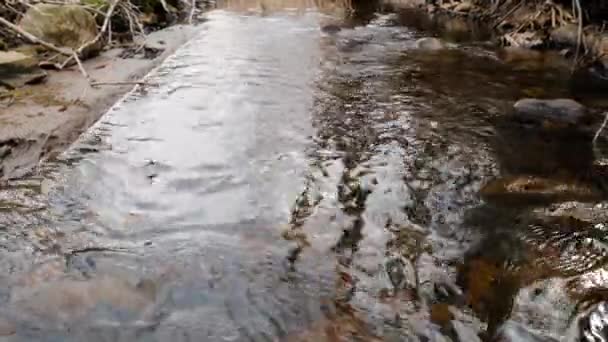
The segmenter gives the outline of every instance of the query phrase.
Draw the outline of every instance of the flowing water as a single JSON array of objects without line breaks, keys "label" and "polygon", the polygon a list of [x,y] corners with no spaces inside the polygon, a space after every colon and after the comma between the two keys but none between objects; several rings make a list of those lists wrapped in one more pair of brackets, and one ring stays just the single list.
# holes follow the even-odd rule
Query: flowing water
[{"label": "flowing water", "polygon": [[[298,3],[298,8],[251,7],[242,1],[207,13],[197,36],[149,76],[146,83],[119,102],[63,155],[41,164],[35,175],[7,183],[1,193],[0,276],[0,341],[578,341],[604,341],[607,317],[605,213],[602,165],[592,147],[590,129],[529,127],[508,119],[514,101],[524,96],[575,97],[599,110],[597,99],[581,97],[571,85],[569,70],[550,59],[507,60],[487,44],[488,37],[457,21],[438,24],[420,13],[369,6],[350,17]],[[438,52],[416,49],[416,39],[442,33],[450,46]],[[329,23],[342,26],[341,30],[320,29]],[[592,116],[589,127],[595,127],[598,117]]]}]

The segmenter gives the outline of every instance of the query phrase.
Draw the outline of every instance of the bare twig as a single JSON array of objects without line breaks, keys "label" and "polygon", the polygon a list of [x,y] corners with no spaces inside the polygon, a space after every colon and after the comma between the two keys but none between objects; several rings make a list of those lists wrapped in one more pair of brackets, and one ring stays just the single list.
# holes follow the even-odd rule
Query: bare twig
[{"label": "bare twig", "polygon": [[112,25],[111,20],[108,25],[108,40],[107,44],[110,45],[112,44]]},{"label": "bare twig", "polygon": [[73,57],[77,64],[79,68],[79,69],[83,75],[87,80],[90,84],[90,78],[80,59],[77,52],[73,52]]},{"label": "bare twig", "polygon": [[101,28],[99,32],[95,38],[79,47],[76,52],[79,56],[83,51],[99,41],[105,33],[108,27],[113,13],[116,7],[121,0],[114,0],[106,12],[104,21]]},{"label": "bare twig", "polygon": [[576,7],[577,14],[576,14],[578,22],[577,43],[573,67],[572,66],[572,71],[574,71],[577,65],[578,61],[581,44],[582,40],[583,28],[583,14],[582,9],[580,4],[580,0],[572,0],[573,2],[573,8]]},{"label": "bare twig", "polygon": [[606,114],[605,112],[605,117],[602,124],[598,130],[596,132],[593,139],[592,138],[592,143],[595,144],[597,139],[599,138],[599,136],[608,123],[608,111]]},{"label": "bare twig", "polygon": [[150,83],[143,81],[122,81],[120,82],[93,82],[92,81],[91,86],[95,87],[98,86],[112,86],[133,85],[150,85]]},{"label": "bare twig", "polygon": [[192,24],[193,19],[196,7],[196,0],[192,0],[191,4],[191,8],[188,22],[190,23],[188,24]]},{"label": "bare twig", "polygon": [[598,160],[603,159],[603,157],[601,154],[601,152],[597,146],[597,140],[599,137],[601,133],[605,128],[608,123],[608,112],[605,112],[605,117],[601,126],[600,127],[596,132],[592,140],[592,146],[594,154],[594,157]]}]

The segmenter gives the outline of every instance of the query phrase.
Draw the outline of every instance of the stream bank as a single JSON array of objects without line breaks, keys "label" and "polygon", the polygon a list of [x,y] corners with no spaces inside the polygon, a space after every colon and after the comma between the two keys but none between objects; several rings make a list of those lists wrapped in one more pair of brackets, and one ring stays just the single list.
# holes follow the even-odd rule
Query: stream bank
[{"label": "stream bank", "polygon": [[[108,109],[137,83],[144,76],[178,48],[192,38],[197,31],[196,26],[176,25],[152,33],[146,36],[143,49],[140,53],[124,56],[127,49],[115,48],[101,52],[99,56],[82,62],[92,80],[99,82],[99,86],[92,87],[89,80],[83,77],[77,66],[58,71],[49,70],[44,83],[27,85],[7,93],[0,100],[0,177],[5,178],[16,178],[28,173],[41,161],[60,153],[72,143]],[[155,51],[152,56],[148,55],[149,50]]]},{"label": "stream bank", "polygon": [[571,66],[589,71],[604,82],[604,90],[608,81],[608,34],[605,30],[608,16],[608,7],[601,1],[581,2],[582,8],[578,10],[577,1],[517,1],[507,0],[487,1],[465,0],[434,0],[430,1],[418,0],[390,0],[385,2],[398,7],[421,8],[441,20],[451,20],[448,18],[461,18],[481,24],[494,33],[494,40],[499,46],[535,50],[553,50],[570,60]]}]

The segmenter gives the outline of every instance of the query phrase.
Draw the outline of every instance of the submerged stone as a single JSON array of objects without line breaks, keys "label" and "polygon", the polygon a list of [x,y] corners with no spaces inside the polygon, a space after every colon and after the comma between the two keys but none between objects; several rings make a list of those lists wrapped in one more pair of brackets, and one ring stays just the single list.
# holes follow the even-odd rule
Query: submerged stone
[{"label": "submerged stone", "polygon": [[440,50],[445,48],[446,46],[444,42],[437,38],[431,37],[426,37],[424,38],[418,39],[416,42],[416,48],[426,50]]},{"label": "submerged stone", "polygon": [[341,31],[341,27],[337,25],[333,24],[329,24],[321,27],[321,31],[324,33],[329,34],[335,34]]},{"label": "submerged stone", "polygon": [[571,124],[575,124],[581,121],[586,116],[586,108],[581,104],[571,99],[544,99],[526,98],[518,101],[514,104],[514,115],[518,118],[525,120],[540,122],[547,120]]}]

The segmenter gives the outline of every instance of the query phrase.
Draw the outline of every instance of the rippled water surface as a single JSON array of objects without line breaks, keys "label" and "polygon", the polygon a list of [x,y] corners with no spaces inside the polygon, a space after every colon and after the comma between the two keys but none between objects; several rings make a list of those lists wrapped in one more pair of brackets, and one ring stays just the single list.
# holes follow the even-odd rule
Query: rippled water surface
[{"label": "rippled water surface", "polygon": [[[487,37],[461,22],[436,23],[414,11],[391,11],[385,7],[357,8],[355,15],[316,9],[249,6],[238,1],[235,6],[208,12],[197,36],[149,76],[146,84],[121,101],[63,155],[42,165],[33,177],[8,182],[0,194],[0,333],[6,341],[571,341],[602,341],[606,333],[608,240],[605,235],[603,168],[590,142],[600,107],[591,107],[590,127],[562,129],[521,125],[508,118],[514,101],[522,97],[574,97],[597,106],[595,99],[583,98],[570,85],[568,70],[547,56],[519,60],[488,48]],[[416,49],[417,38],[442,34],[449,46],[440,52]],[[341,30],[320,29],[329,24],[342,26]]]}]

